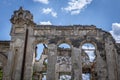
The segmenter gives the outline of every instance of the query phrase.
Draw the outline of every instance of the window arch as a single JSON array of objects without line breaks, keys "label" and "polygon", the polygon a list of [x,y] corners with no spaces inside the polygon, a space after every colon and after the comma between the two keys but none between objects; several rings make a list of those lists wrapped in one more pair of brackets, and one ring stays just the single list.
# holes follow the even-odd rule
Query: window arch
[{"label": "window arch", "polygon": [[59,79],[57,80],[71,80],[71,72],[72,68],[71,55],[71,46],[69,44],[65,43],[62,43],[58,45],[57,52],[57,57],[56,66],[56,70],[59,76],[58,77]]},{"label": "window arch", "polygon": [[69,44],[65,43],[63,43],[61,44],[57,47],[65,49],[68,48],[70,49],[71,48]]},{"label": "window arch", "polygon": [[82,80],[90,80],[95,79],[96,80],[96,78],[94,76],[95,72],[93,72],[95,68],[94,66],[96,65],[94,65],[96,62],[96,48],[94,44],[92,43],[87,42],[85,43],[81,46],[82,52],[81,50],[82,62]]},{"label": "window arch", "polygon": [[96,57],[95,50],[95,46],[91,43],[84,43],[82,46],[82,50],[84,54],[85,54],[89,57],[89,61],[92,62],[94,61]]}]

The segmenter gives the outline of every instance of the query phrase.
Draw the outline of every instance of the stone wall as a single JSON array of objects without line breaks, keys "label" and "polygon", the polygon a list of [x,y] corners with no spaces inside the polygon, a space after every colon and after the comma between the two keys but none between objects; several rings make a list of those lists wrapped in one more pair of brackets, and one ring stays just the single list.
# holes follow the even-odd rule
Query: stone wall
[{"label": "stone wall", "polygon": [[[33,20],[33,15],[27,10],[23,10],[21,7],[20,9],[14,12],[14,14],[11,19],[12,26],[10,34],[11,36],[11,41],[6,43],[5,41],[5,43],[1,41],[0,44],[0,52],[3,52],[4,54],[7,58],[5,67],[3,80],[32,80],[33,77],[36,80],[41,80],[43,76],[47,75],[46,79],[49,80],[57,80],[62,76],[60,75],[70,76],[67,78],[71,78],[71,80],[83,80],[82,75],[88,73],[90,74],[90,80],[119,80],[120,71],[119,66],[120,68],[119,61],[120,63],[119,56],[119,44],[116,44],[114,39],[113,38],[110,33],[98,28],[95,27],[97,26],[91,25],[71,25],[65,26],[45,25],[39,25],[35,24]],[[92,62],[87,61],[89,60],[88,56],[84,50],[83,51],[82,46],[86,43],[90,43],[94,45],[95,49],[94,53],[95,53],[96,57],[94,61]],[[36,51],[36,47],[38,43],[42,43],[48,45],[48,46],[45,51],[45,55],[43,52],[42,57],[39,61],[35,60]],[[59,49],[58,46],[63,43],[66,43],[70,45],[70,49]],[[48,63],[44,64],[45,59],[48,59]],[[87,62],[84,62],[83,60],[84,56]]]},{"label": "stone wall", "polygon": [[3,79],[5,78],[4,74],[6,73],[6,69],[8,58],[8,54],[10,46],[10,41],[0,41],[0,68],[3,72],[3,77],[2,75]]}]

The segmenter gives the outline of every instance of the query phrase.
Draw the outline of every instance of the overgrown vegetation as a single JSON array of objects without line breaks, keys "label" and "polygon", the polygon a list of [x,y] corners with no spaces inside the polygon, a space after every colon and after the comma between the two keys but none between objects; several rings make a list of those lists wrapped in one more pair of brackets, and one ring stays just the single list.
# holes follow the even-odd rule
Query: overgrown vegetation
[{"label": "overgrown vegetation", "polygon": [[0,80],[2,80],[3,72],[0,68]]}]

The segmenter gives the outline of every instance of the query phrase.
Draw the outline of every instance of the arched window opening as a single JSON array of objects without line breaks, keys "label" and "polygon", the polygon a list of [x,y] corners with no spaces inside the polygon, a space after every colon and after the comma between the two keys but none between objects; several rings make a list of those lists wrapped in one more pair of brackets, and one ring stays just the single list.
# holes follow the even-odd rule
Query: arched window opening
[{"label": "arched window opening", "polygon": [[36,60],[39,60],[40,59],[42,54],[45,55],[47,54],[47,50],[45,49],[47,49],[47,45],[42,43],[41,43],[37,45],[36,48]]},{"label": "arched window opening", "polygon": [[65,49],[69,48],[70,50],[70,45],[66,43],[63,43],[61,44],[57,47]]},{"label": "arched window opening", "polygon": [[66,64],[71,64],[71,50],[69,45],[65,43],[61,44],[60,44],[57,50],[58,51],[57,54],[57,63],[60,63],[63,64],[61,63]]},{"label": "arched window opening", "polygon": [[71,72],[72,68],[71,55],[71,49],[70,45],[66,43],[63,43],[59,45],[57,49],[57,56],[56,67],[56,71],[59,76],[58,77],[59,79],[57,80],[71,80]]},{"label": "arched window opening", "polygon": [[84,45],[83,43],[82,50],[83,55],[87,54],[85,55],[88,56],[87,59],[88,57],[87,61],[89,59],[90,62],[93,62],[94,61],[96,57],[95,52],[95,46],[93,44],[89,43],[85,43]]},{"label": "arched window opening", "polygon": [[96,77],[94,76],[95,70],[95,66],[96,60],[95,62],[96,58],[96,53],[95,55],[96,50],[95,52],[96,49],[94,45],[90,43],[86,43],[82,45],[82,54],[81,52],[82,60],[82,80],[96,80]]}]

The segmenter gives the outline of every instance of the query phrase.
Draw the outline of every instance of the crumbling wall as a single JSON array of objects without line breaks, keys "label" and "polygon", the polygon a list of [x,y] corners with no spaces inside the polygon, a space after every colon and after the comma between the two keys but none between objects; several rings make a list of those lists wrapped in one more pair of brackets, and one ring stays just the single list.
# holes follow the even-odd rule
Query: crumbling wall
[{"label": "crumbling wall", "polygon": [[[72,25],[64,26],[44,25],[38,25],[34,23],[32,14],[27,10],[23,10],[21,7],[20,9],[14,12],[14,14],[11,19],[12,27],[11,32],[11,36],[10,47],[8,52],[8,56],[5,52],[5,55],[8,57],[7,64],[7,71],[5,71],[5,78],[2,80],[32,80],[32,76],[34,76],[36,80],[41,79],[42,77],[41,72],[44,71],[43,67],[46,67],[43,65],[43,61],[46,56],[48,60],[47,67],[45,70],[48,74],[44,74],[47,76],[47,80],[58,80],[60,76],[61,75],[66,74],[70,75],[72,80],[82,80],[82,74],[86,72],[88,72],[92,75],[90,75],[90,80],[119,80],[120,71],[119,67],[120,67],[119,61],[120,63],[119,54],[119,44],[116,44],[114,39],[113,38],[110,34],[110,33],[100,29],[93,25]],[[83,52],[82,45],[86,43],[90,43],[94,45],[95,47],[95,53],[96,57],[95,61],[86,65],[82,60],[83,58]],[[41,58],[37,63],[35,60],[35,55],[36,43],[44,43],[48,45],[48,50],[46,55],[43,54]],[[67,43],[71,46],[71,50],[60,49],[59,50],[58,45],[61,43]],[[0,45],[0,50],[4,52],[8,51],[8,48],[3,49]],[[35,75],[32,74],[36,71]],[[63,61],[60,60],[63,59]]]},{"label": "crumbling wall", "polygon": [[[41,37],[39,38],[42,42],[43,41],[47,39],[48,45],[50,44],[54,44],[56,45],[60,42],[65,42],[70,44],[74,47],[79,49],[78,54],[81,54],[82,50],[81,49],[82,44],[87,43],[91,43],[95,45],[96,49],[95,54],[96,52],[96,61],[93,66],[90,67],[90,70],[92,70],[92,75],[96,78],[93,80],[113,80],[111,79],[117,80],[117,72],[115,70],[117,69],[117,65],[116,64],[117,58],[114,56],[117,56],[117,54],[115,46],[115,42],[111,35],[107,32],[97,28],[94,26],[93,25],[89,26],[84,26],[80,25],[76,26],[48,26],[38,25],[38,26],[34,28],[34,36]],[[74,56],[80,56],[76,53],[73,48],[71,53],[72,57],[72,68],[73,66],[72,76],[74,76],[73,79],[74,79],[78,76],[74,74],[82,74],[81,71],[85,72],[83,71],[85,70],[81,70],[80,66],[77,67],[76,65],[81,65],[78,63],[81,59],[82,58],[76,59],[78,58]],[[78,70],[80,73],[77,72],[77,68],[79,68]],[[115,66],[111,66],[111,68],[108,66],[113,65]],[[77,79],[81,79],[79,76]],[[109,49],[111,48],[111,52]],[[53,53],[56,54],[58,53]],[[75,53],[74,55],[74,51]],[[113,74],[114,72],[114,76]],[[110,46],[111,44],[111,47]],[[93,68],[95,69],[92,69]],[[110,76],[111,75],[113,76]]]},{"label": "crumbling wall", "polygon": [[8,53],[10,46],[10,41],[0,41],[0,68],[3,72],[2,80],[3,79],[5,78],[4,73],[5,75],[7,70],[6,69],[8,58]]},{"label": "crumbling wall", "polygon": [[120,79],[119,75],[120,77],[120,43],[118,43],[116,44],[117,52],[117,57],[118,65],[117,63],[118,67],[117,69],[118,73],[118,80]]}]

